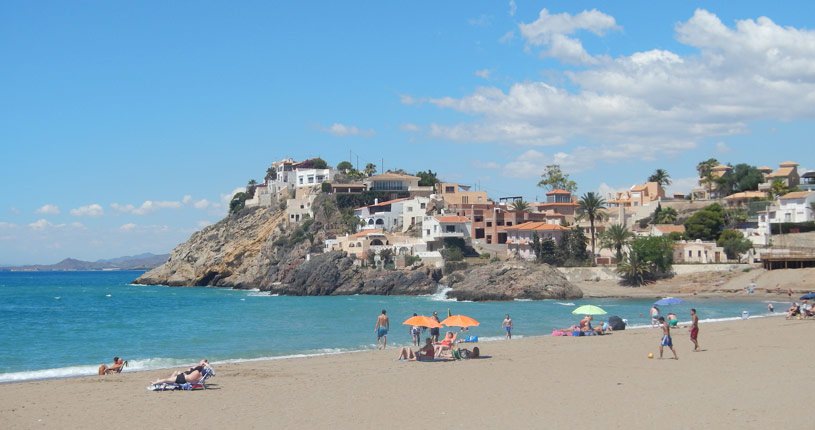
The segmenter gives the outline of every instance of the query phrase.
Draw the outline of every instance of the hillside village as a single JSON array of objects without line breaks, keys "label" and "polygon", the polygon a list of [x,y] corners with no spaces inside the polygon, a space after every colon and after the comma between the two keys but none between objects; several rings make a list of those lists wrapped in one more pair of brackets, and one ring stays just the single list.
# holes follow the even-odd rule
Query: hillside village
[{"label": "hillside village", "polygon": [[[628,190],[605,196],[590,192],[577,196],[575,183],[557,165],[547,166],[540,185],[546,188],[545,201],[528,202],[517,196],[493,197],[465,185],[439,180],[431,170],[412,175],[400,170],[378,173],[371,163],[361,172],[345,161],[333,167],[318,158],[298,162],[289,158],[271,163],[263,182],[250,181],[245,192],[236,194],[230,205],[231,213],[254,207],[285,209],[285,222],[294,227],[315,218],[315,200],[321,195],[330,197],[333,204],[321,206],[323,211],[340,211],[342,221],[323,242],[323,251],[342,251],[355,258],[360,265],[391,265],[400,268],[416,264],[436,267],[468,257],[490,260],[520,259],[545,262],[555,265],[634,265],[633,243],[642,238],[661,238],[673,264],[694,263],[755,262],[772,252],[777,253],[784,244],[773,243],[773,234],[815,231],[815,172],[799,172],[796,162],[783,162],[776,168],[721,164],[713,159],[698,163],[699,185],[686,195],[665,195],[671,178],[661,168],[643,182],[631,186]],[[798,250],[785,248],[787,254]]]}]

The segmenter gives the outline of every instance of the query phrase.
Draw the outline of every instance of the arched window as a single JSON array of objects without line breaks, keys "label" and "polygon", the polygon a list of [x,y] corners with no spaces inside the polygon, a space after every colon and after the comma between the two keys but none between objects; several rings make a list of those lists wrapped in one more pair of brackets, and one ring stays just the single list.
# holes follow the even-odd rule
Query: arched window
[{"label": "arched window", "polygon": [[384,225],[384,219],[380,219],[382,218],[376,220],[376,225]]}]

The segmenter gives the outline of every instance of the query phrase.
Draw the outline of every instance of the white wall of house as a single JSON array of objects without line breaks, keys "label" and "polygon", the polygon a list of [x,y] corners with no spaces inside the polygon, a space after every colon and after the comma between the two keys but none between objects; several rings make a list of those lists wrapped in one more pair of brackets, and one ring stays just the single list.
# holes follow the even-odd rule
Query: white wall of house
[{"label": "white wall of house", "polygon": [[301,196],[291,199],[287,199],[286,213],[288,222],[291,223],[298,223],[303,220],[307,216],[313,218],[312,204],[316,197],[316,194],[306,194],[308,195]]},{"label": "white wall of house", "polygon": [[422,222],[422,239],[426,242],[441,240],[445,238],[461,238],[465,240],[465,243],[471,243],[471,222],[443,222],[434,216],[424,216]]},{"label": "white wall of house", "polygon": [[770,222],[773,223],[794,222],[792,223],[811,221],[815,220],[815,216],[810,205],[815,201],[815,192],[811,192],[804,197],[798,198],[786,199],[780,198],[776,211],[770,212]]},{"label": "white wall of house", "polygon": [[408,230],[412,225],[421,224],[426,212],[427,204],[429,203],[430,199],[426,197],[415,197],[415,198],[405,201],[403,207],[401,225],[401,231],[404,232]]},{"label": "white wall of house", "polygon": [[294,183],[295,187],[306,187],[319,185],[323,182],[330,181],[332,176],[332,169],[328,168],[324,169],[305,169],[297,168],[294,172]]},{"label": "white wall of house", "polygon": [[360,208],[355,210],[355,215],[365,224],[360,229],[384,229],[387,231],[394,231],[401,230],[403,220],[402,215],[404,208],[404,201],[399,201],[390,204],[390,211],[384,211],[371,213],[371,206]]},{"label": "white wall of house", "polygon": [[698,240],[693,242],[677,242],[674,246],[674,261],[677,263],[700,263],[702,264],[727,262],[727,257],[722,247],[717,246],[714,242],[703,242]]}]

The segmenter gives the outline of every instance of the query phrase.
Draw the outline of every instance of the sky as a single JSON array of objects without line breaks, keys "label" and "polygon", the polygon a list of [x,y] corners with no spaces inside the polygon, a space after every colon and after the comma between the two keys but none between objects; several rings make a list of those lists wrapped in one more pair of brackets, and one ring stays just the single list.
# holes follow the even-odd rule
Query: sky
[{"label": "sky", "polygon": [[580,193],[597,190],[605,195],[645,181],[656,168],[666,169],[675,182],[669,191],[686,192],[695,184],[695,164],[712,156],[723,162],[775,166],[789,159],[814,169],[812,138],[815,132],[815,9],[808,1],[763,2],[687,1],[661,2],[512,1],[316,2],[122,2],[118,1],[30,2],[11,0],[0,6],[0,265],[53,263],[67,257],[93,260],[147,252],[165,253],[200,229],[224,217],[229,197],[250,179],[261,180],[271,162],[288,157],[303,159],[319,156],[333,165],[345,160],[412,172],[431,169],[442,179],[482,188],[493,198],[522,195],[528,202],[543,198],[544,191],[536,185],[546,164],[559,164],[578,184]]}]

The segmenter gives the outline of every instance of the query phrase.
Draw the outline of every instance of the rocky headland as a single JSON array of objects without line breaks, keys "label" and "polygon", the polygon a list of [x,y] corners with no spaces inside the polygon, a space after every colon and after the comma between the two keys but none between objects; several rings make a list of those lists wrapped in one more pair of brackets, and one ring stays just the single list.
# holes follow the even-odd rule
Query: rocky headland
[{"label": "rocky headland", "polygon": [[331,197],[323,195],[315,201],[314,218],[296,225],[287,225],[284,210],[263,208],[245,209],[195,233],[185,242],[175,247],[166,263],[140,276],[134,283],[176,286],[211,286],[244,289],[258,288],[271,294],[294,295],[341,295],[364,294],[387,295],[418,295],[435,293],[441,284],[453,287],[447,296],[465,300],[564,299],[583,297],[583,293],[556,270],[546,265],[518,262],[496,262],[454,272],[442,279],[442,270],[417,264],[401,270],[372,269],[355,264],[355,258],[338,251],[324,253],[322,244],[332,231],[328,226],[340,225],[339,213],[321,209],[322,205],[331,204]]}]

